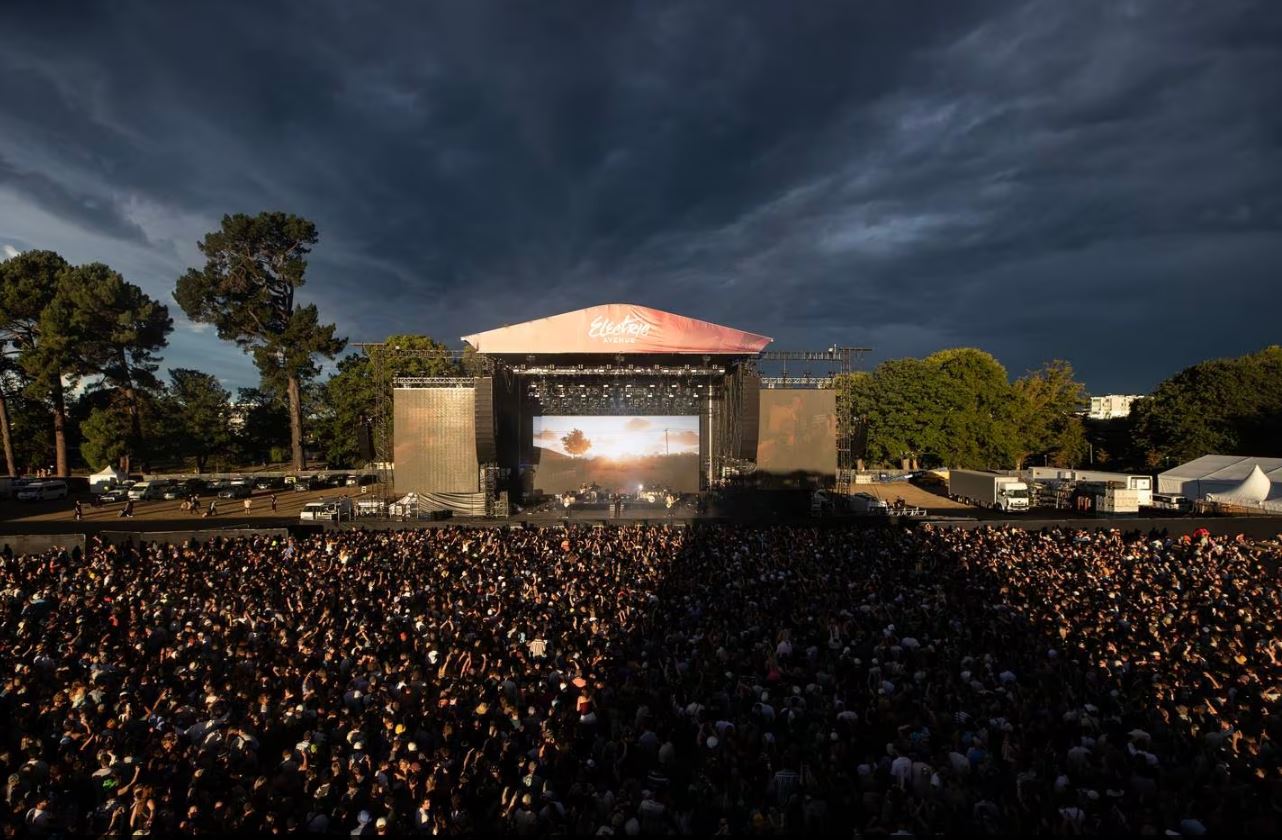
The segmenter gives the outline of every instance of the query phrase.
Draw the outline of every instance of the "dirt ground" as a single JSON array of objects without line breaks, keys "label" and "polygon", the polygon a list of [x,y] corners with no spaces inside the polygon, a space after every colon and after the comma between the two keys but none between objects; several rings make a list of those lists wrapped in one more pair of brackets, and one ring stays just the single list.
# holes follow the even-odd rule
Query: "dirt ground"
[{"label": "dirt ground", "polygon": [[[377,499],[378,485],[368,485],[364,487],[342,487],[300,492],[289,489],[275,491],[277,498],[277,511],[273,513],[270,504],[271,491],[254,490],[249,513],[244,512],[244,499],[217,499],[218,514],[212,519],[201,516],[213,496],[202,495],[200,513],[183,512],[181,500],[135,501],[133,521],[162,521],[168,523],[188,522],[192,525],[207,525],[223,520],[277,522],[286,519],[297,520],[302,507],[309,502],[346,495],[357,501],[364,495]],[[10,499],[0,500],[0,523],[74,522],[74,497],[62,500],[27,502]],[[106,504],[98,508],[91,507],[86,496],[81,498],[85,522],[123,524],[126,520],[119,517],[124,502]]]},{"label": "dirt ground", "polygon": [[961,510],[974,511],[972,507],[961,502],[954,501],[943,495],[938,495],[906,481],[853,485],[853,492],[869,492],[884,500],[892,503],[898,498],[903,498],[908,505],[932,510]]}]

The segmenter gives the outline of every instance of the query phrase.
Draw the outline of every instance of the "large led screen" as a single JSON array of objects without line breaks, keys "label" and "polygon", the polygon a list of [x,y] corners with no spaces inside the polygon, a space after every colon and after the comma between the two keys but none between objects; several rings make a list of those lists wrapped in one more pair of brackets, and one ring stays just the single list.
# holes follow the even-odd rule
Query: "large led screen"
[{"label": "large led screen", "polygon": [[831,390],[763,389],[760,393],[760,411],[757,466],[759,472],[769,475],[801,479],[832,478],[836,471],[836,417],[835,392]]},{"label": "large led screen", "polygon": [[549,494],[576,490],[593,483],[609,492],[636,494],[639,487],[658,487],[684,492],[697,492],[699,488],[699,418],[695,416],[543,416],[533,418],[533,442],[539,450],[535,478],[535,489]]}]

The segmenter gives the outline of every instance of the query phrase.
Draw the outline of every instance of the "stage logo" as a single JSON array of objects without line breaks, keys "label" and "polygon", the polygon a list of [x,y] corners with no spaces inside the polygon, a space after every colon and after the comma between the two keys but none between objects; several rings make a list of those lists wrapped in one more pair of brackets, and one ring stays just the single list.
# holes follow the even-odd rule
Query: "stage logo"
[{"label": "stage logo", "polygon": [[641,339],[649,336],[652,328],[651,324],[628,313],[622,320],[616,322],[605,316],[598,316],[591,321],[587,337],[611,344],[632,344]]}]

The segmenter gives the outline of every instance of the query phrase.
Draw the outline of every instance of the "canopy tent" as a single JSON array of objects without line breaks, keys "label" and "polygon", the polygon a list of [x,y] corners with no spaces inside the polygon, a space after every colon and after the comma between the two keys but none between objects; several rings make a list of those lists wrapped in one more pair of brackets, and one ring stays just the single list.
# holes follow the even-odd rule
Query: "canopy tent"
[{"label": "canopy tent", "polygon": [[110,465],[89,477],[90,492],[103,492],[125,481],[128,477],[126,473]]},{"label": "canopy tent", "polygon": [[1249,475],[1236,487],[1222,493],[1212,493],[1207,496],[1209,500],[1235,504],[1258,505],[1266,500],[1270,494],[1271,484],[1269,479],[1257,463]]},{"label": "canopy tent", "polygon": [[675,354],[754,355],[772,341],[767,337],[647,307],[629,304],[606,304],[521,323],[462,337],[477,352],[487,354]]},{"label": "canopy tent", "polygon": [[1282,458],[1271,458],[1244,456],[1207,455],[1159,474],[1157,492],[1165,494],[1177,494],[1193,500],[1208,499],[1213,501],[1260,506],[1267,508],[1282,508]]}]

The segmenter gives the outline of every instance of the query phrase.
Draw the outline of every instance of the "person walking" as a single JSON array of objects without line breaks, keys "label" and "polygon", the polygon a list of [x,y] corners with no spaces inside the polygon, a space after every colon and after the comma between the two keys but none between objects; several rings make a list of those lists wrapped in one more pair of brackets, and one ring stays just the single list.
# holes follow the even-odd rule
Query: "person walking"
[{"label": "person walking", "polygon": [[212,517],[217,515],[217,504],[216,499],[211,499],[208,507],[204,515],[204,518]]},{"label": "person walking", "polygon": [[80,522],[83,518],[82,502],[78,499],[74,502],[74,519]]},{"label": "person walking", "polygon": [[126,501],[125,505],[118,514],[118,518],[132,518],[134,514],[134,501],[131,499]]},{"label": "person walking", "polygon": [[250,514],[252,509],[252,497],[246,497],[243,502],[243,509],[245,514]]},{"label": "person walking", "polygon": [[270,504],[271,510],[274,514],[277,510],[277,496],[274,492],[270,497]]}]

